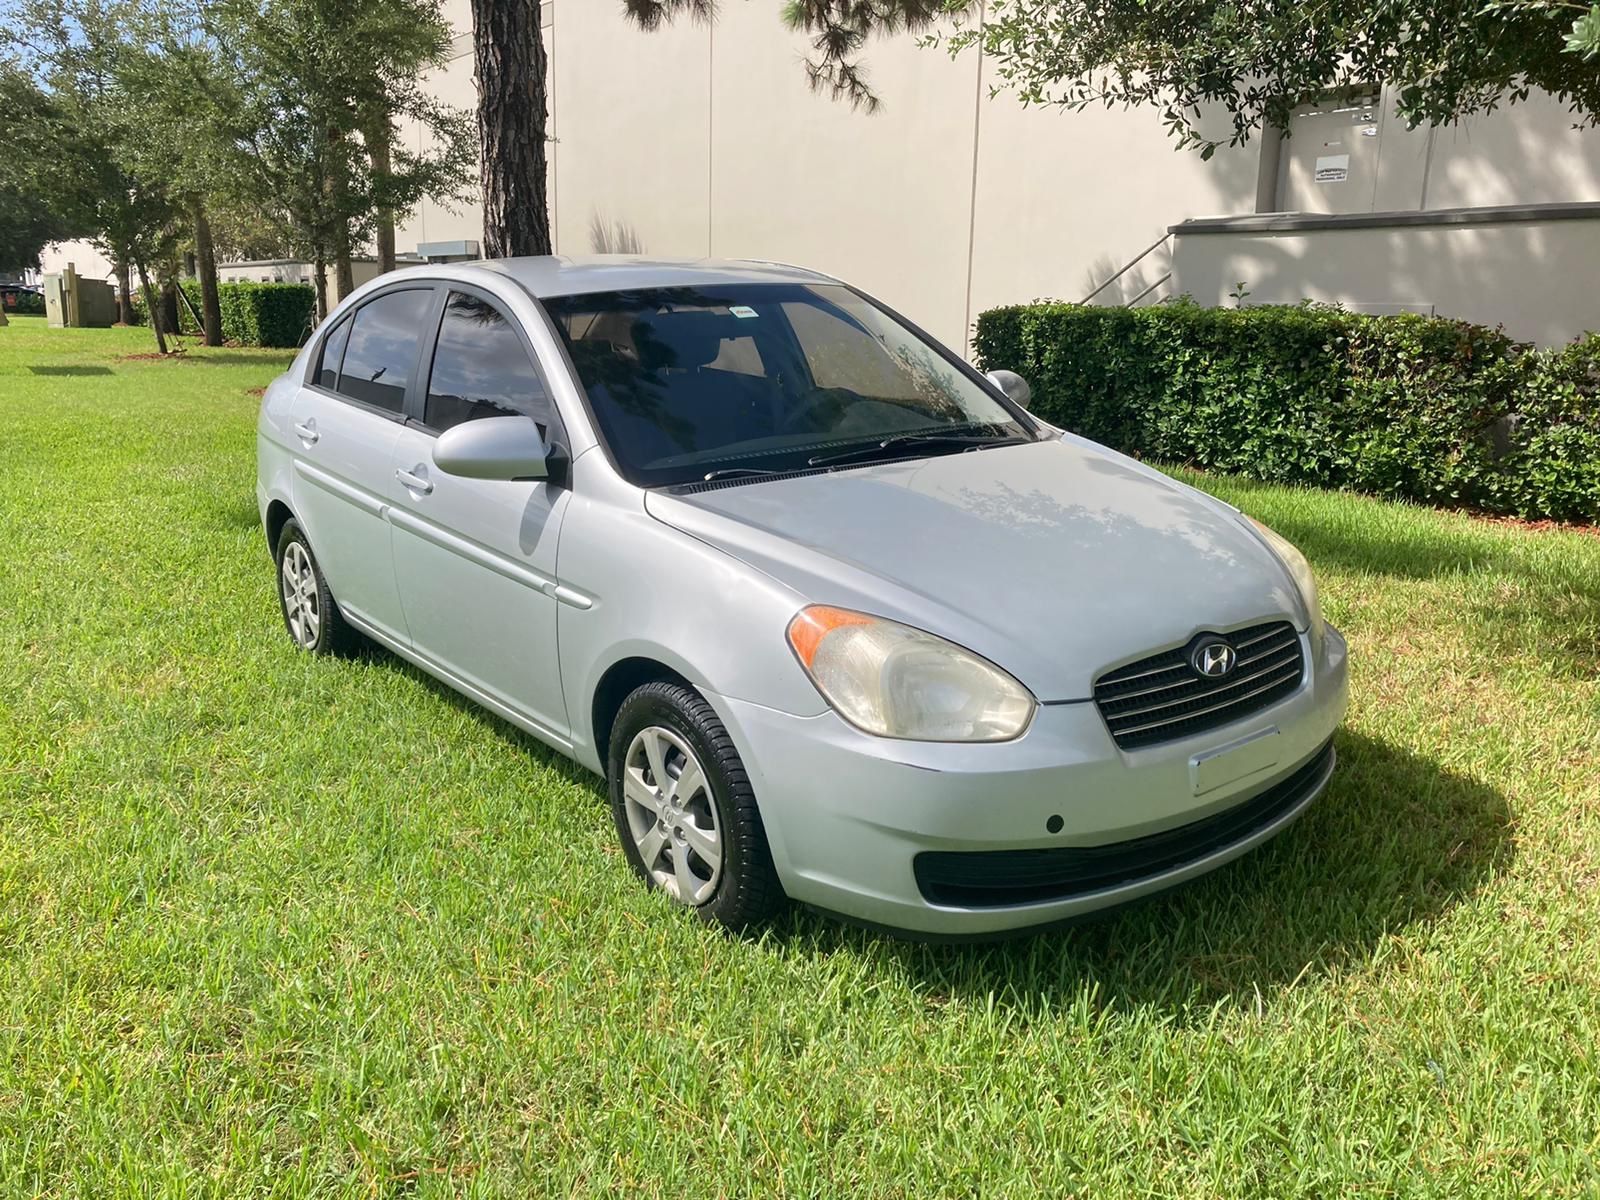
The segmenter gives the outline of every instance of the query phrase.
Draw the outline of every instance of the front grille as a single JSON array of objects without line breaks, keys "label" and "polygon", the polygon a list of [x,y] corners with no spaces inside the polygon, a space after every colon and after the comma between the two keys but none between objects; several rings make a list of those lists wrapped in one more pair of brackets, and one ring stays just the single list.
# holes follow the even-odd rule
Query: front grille
[{"label": "front grille", "polygon": [[[1184,646],[1141,660],[1100,677],[1094,685],[1094,699],[1119,749],[1135,749],[1203,732],[1244,718],[1294,693],[1304,678],[1304,660],[1299,637],[1290,621],[1280,621],[1246,628],[1227,635],[1202,634]],[[1197,645],[1219,640],[1232,646],[1237,656],[1234,668],[1221,678],[1202,677],[1190,662]]]},{"label": "front grille", "polygon": [[958,907],[995,907],[1056,901],[1120,886],[1179,868],[1245,839],[1296,808],[1321,786],[1332,766],[1335,752],[1330,740],[1309,762],[1264,792],[1236,806],[1190,824],[1132,840],[1100,846],[969,852],[923,852],[912,863],[920,892],[930,903]]}]

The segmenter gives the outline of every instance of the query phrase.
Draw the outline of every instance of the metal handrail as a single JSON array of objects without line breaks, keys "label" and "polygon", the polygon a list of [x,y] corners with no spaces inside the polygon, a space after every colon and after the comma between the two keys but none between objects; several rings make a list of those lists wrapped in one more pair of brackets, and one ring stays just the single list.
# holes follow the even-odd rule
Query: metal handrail
[{"label": "metal handrail", "polygon": [[1153,291],[1170,281],[1173,273],[1169,271],[1133,298],[1125,303],[1123,307],[1130,308],[1135,306]]},{"label": "metal handrail", "polygon": [[[1169,231],[1090,292],[1080,303],[1087,304],[1097,295],[1153,252],[1168,242],[1173,235]],[[1135,298],[1140,299],[1156,286],[1170,278],[1170,271],[1167,276]]]}]

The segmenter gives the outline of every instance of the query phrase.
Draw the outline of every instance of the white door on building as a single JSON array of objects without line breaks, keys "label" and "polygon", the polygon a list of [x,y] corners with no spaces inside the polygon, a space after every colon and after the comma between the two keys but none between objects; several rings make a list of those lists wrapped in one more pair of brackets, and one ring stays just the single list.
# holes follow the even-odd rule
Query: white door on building
[{"label": "white door on building", "polygon": [[1286,211],[1329,213],[1357,213],[1374,211],[1383,123],[1379,89],[1373,88],[1329,97],[1296,110],[1291,118],[1290,135],[1282,147],[1279,207]]}]

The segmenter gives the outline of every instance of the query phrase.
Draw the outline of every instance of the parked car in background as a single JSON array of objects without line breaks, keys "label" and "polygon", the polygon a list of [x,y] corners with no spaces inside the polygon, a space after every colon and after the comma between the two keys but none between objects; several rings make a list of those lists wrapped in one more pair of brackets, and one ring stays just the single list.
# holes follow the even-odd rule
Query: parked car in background
[{"label": "parked car in background", "polygon": [[43,311],[43,294],[40,289],[29,285],[17,283],[0,283],[0,307],[13,313],[20,310]]},{"label": "parked car in background", "polygon": [[890,310],[833,278],[775,264],[536,258],[423,267],[382,276],[343,302],[263,398],[257,492],[289,634],[298,647],[324,654],[364,634],[606,778],[620,843],[640,877],[701,916],[739,929],[766,916],[786,896],[859,920],[927,935],[979,935],[1062,920],[1151,893],[1209,871],[1280,832],[1321,793],[1335,764],[1332,736],[1346,706],[1346,642],[1321,617],[1312,572],[1293,546],[1224,503],[1028,415],[1026,383],[1005,371],[984,377]]}]

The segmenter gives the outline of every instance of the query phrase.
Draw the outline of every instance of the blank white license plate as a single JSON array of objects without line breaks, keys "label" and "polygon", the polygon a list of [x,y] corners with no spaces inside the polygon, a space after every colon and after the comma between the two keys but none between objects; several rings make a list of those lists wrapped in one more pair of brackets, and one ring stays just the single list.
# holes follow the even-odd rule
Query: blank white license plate
[{"label": "blank white license plate", "polygon": [[1277,728],[1272,728],[1192,757],[1190,761],[1190,774],[1194,795],[1202,795],[1221,787],[1238,782],[1275,766],[1279,760],[1281,737]]}]

